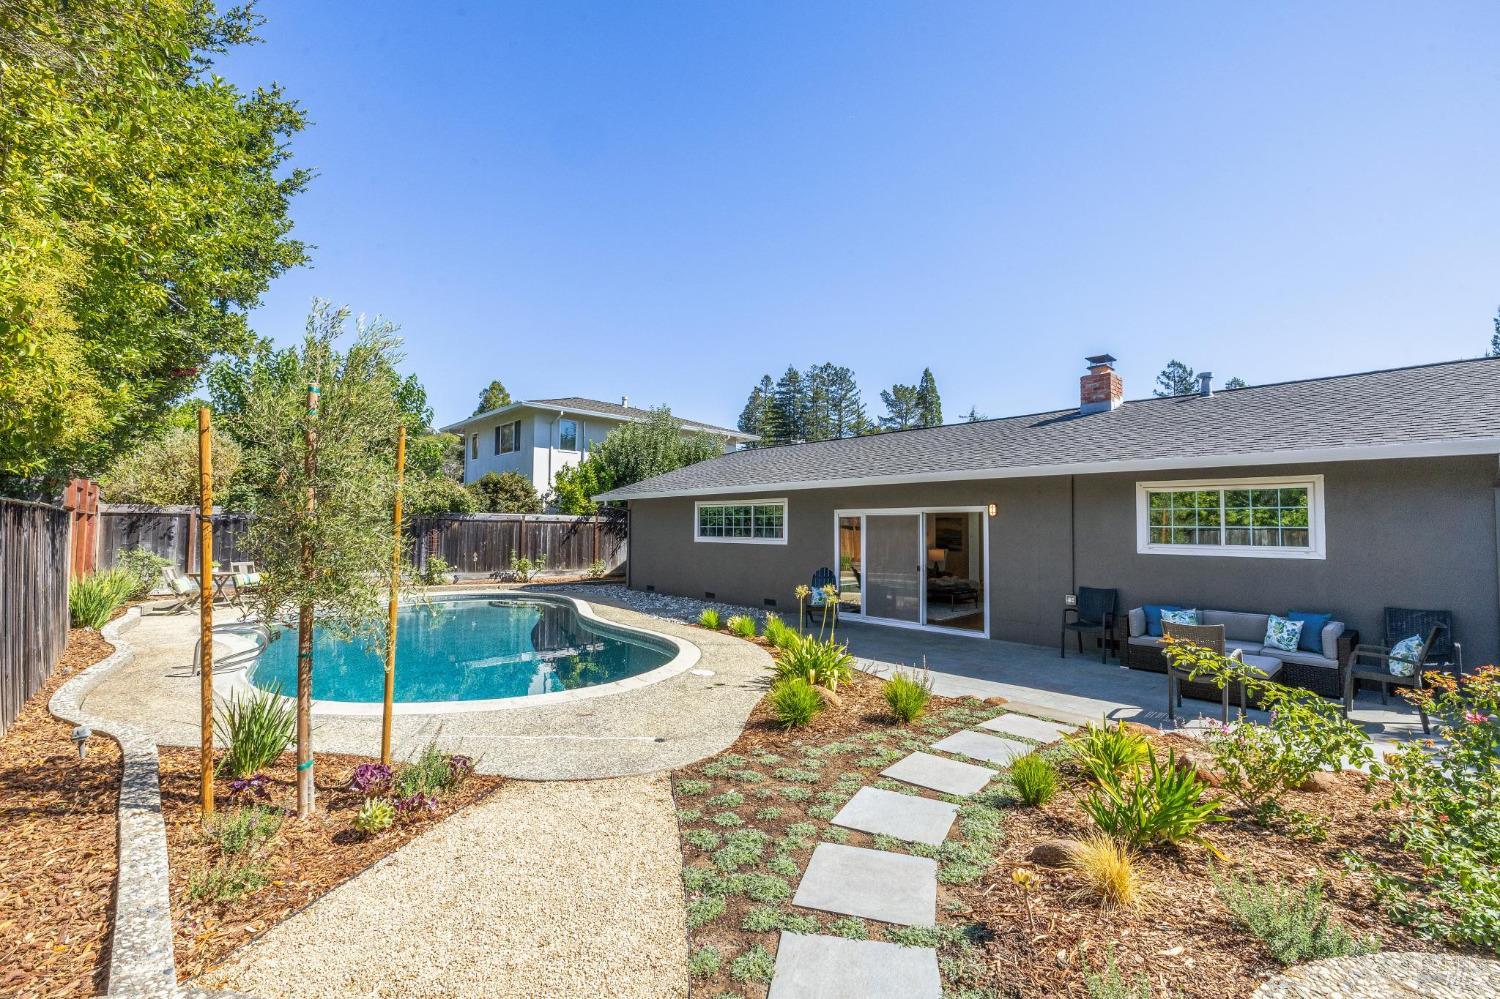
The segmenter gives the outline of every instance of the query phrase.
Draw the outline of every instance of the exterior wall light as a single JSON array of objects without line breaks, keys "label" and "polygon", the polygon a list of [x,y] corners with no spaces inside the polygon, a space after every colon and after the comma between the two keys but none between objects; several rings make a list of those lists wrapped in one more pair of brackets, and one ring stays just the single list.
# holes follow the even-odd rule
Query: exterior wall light
[{"label": "exterior wall light", "polygon": [[988,515],[994,518],[997,514],[997,504],[993,502],[988,504]]}]

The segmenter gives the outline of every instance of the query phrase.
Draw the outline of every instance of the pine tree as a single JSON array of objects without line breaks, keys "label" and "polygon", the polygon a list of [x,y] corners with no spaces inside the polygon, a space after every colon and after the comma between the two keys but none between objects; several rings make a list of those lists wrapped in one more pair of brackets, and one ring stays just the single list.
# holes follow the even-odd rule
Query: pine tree
[{"label": "pine tree", "polygon": [[1500,308],[1498,308],[1493,321],[1493,333],[1490,343],[1489,356],[1500,356]]},{"label": "pine tree", "polygon": [[920,426],[920,413],[919,392],[917,387],[897,383],[889,390],[882,390],[881,396],[885,411],[879,421],[881,430],[902,430]]},{"label": "pine tree", "polygon": [[1167,397],[1193,394],[1196,390],[1195,377],[1192,368],[1173,358],[1157,377],[1157,387],[1153,393],[1158,397]]},{"label": "pine tree", "polygon": [[503,384],[497,380],[493,380],[482,392],[473,415],[477,415],[510,405],[512,401],[510,394]]},{"label": "pine tree", "polygon": [[807,390],[801,374],[794,366],[789,366],[775,385],[773,403],[771,408],[773,437],[776,443],[788,443],[806,440],[807,408]]},{"label": "pine tree", "polygon": [[808,369],[804,376],[808,391],[807,440],[833,439],[858,435],[869,423],[854,374],[849,368],[826,362]]},{"label": "pine tree", "polygon": [[775,443],[768,439],[771,420],[771,408],[773,404],[775,387],[771,378],[767,373],[752,390],[739,418],[738,427],[741,431],[762,437],[761,444]]},{"label": "pine tree", "polygon": [[[1225,389],[1237,389],[1246,387],[1247,384],[1243,378],[1236,376],[1229,379],[1225,384]],[[1500,336],[1499,332],[1496,336]]]},{"label": "pine tree", "polygon": [[831,363],[811,366],[802,376],[805,390],[804,423],[805,440],[813,441],[829,439],[837,435],[832,423],[829,394]]},{"label": "pine tree", "polygon": [[916,390],[917,400],[917,426],[937,426],[943,423],[941,402],[934,376],[929,368],[924,368]]},{"label": "pine tree", "polygon": [[964,422],[971,423],[985,421],[990,419],[987,415],[979,412],[975,406],[971,406],[970,411],[964,416]]}]

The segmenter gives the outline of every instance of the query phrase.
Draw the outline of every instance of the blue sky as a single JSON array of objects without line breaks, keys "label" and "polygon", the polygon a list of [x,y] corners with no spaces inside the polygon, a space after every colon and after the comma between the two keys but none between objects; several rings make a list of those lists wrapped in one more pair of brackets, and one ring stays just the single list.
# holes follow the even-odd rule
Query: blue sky
[{"label": "blue sky", "polygon": [[732,425],[758,376],[829,359],[853,367],[875,416],[880,388],[933,368],[951,421],[973,406],[993,416],[1075,405],[1083,355],[1107,351],[1119,356],[1128,398],[1145,395],[1168,358],[1254,383],[1480,355],[1500,296],[1499,4],[637,3],[432,4],[263,1],[265,43],[224,59],[219,71],[243,87],[276,79],[307,107],[314,125],[295,140],[296,161],[320,174],[294,208],[298,236],[316,245],[314,265],[279,278],[251,322],[283,343],[296,338],[313,295],[397,320],[441,423],[468,415],[482,386],[498,376],[518,398],[579,395],[671,406],[680,415]]}]

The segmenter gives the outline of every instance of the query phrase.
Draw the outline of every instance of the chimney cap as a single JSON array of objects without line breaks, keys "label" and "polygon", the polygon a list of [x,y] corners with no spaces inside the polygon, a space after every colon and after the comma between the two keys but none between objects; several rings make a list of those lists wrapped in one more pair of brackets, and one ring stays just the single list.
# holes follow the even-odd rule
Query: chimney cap
[{"label": "chimney cap", "polygon": [[1088,356],[1086,359],[1090,366],[1108,366],[1114,364],[1117,359],[1109,354],[1105,353],[1100,355]]},{"label": "chimney cap", "polygon": [[1213,373],[1208,371],[1203,371],[1198,373],[1196,377],[1199,384],[1199,394],[1202,396],[1210,396],[1213,394],[1212,385]]}]

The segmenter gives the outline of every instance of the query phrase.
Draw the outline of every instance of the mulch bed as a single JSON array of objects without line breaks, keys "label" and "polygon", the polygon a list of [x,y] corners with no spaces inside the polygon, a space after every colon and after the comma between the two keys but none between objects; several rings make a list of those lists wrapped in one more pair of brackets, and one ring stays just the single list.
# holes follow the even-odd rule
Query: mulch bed
[{"label": "mulch bed", "polygon": [[114,648],[91,629],[72,629],[56,671],[24,707],[0,743],[0,955],[0,997],[90,997],[104,992],[116,858],[116,811],[121,762],[118,746],[106,737],[93,738],[82,761],[70,739],[72,726],[50,716],[46,706],[53,692],[76,673],[109,655]]},{"label": "mulch bed", "polygon": [[[1383,950],[1436,951],[1444,949],[1383,918],[1366,876],[1346,871],[1341,855],[1354,851],[1388,871],[1418,874],[1410,858],[1386,840],[1394,815],[1372,808],[1384,793],[1360,773],[1333,774],[1328,791],[1288,793],[1281,804],[1325,819],[1328,838],[1318,841],[1259,826],[1248,814],[1230,807],[1231,821],[1208,827],[1222,862],[1200,847],[1148,851],[1137,859],[1147,897],[1137,908],[1105,910],[1087,896],[1075,874],[1029,863],[1031,848],[1044,839],[1085,837],[1093,826],[1078,804],[1089,790],[1085,777],[1064,765],[1061,791],[1044,808],[1028,808],[1010,799],[1003,778],[967,806],[998,809],[1003,833],[982,875],[966,878],[941,857],[937,933],[945,987],[955,994],[1030,999],[1052,996],[1088,997],[1084,968],[1100,970],[1111,953],[1124,974],[1149,980],[1158,995],[1243,998],[1281,969],[1262,943],[1238,923],[1221,902],[1209,877],[1210,864],[1263,879],[1278,877],[1301,886],[1321,877],[1334,917],[1357,935],[1377,937]],[[673,773],[692,922],[696,880],[715,867],[715,849],[693,844],[703,829],[725,835],[736,829],[761,829],[770,837],[765,858],[781,852],[797,865],[780,873],[793,891],[817,842],[828,840],[901,851],[909,847],[831,826],[827,821],[857,785],[883,786],[877,772],[890,764],[873,756],[896,754],[896,758],[1003,709],[971,699],[933,698],[926,717],[900,727],[887,714],[878,679],[861,674],[839,691],[841,702],[801,729],[784,730],[761,702],[740,739],[722,755]],[[712,947],[723,957],[719,970],[694,977],[691,995],[705,999],[727,992],[752,998],[766,995],[765,982],[729,973],[733,960],[758,945],[773,956],[780,932],[744,929],[747,914],[772,910],[801,923],[798,930],[879,939],[901,938],[901,928],[791,907],[787,898],[761,903],[730,891],[723,912],[690,929],[690,952]],[[1187,737],[1157,734],[1155,745],[1206,765],[1203,747]],[[1024,867],[1041,877],[1028,910],[1011,873]],[[811,822],[817,828],[798,849],[785,848],[788,825]],[[717,807],[708,800],[733,790],[745,798],[738,807]],[[812,780],[794,782],[775,775],[777,767],[805,770]],[[959,845],[967,840],[962,816],[948,838]],[[771,869],[764,861],[735,870],[759,876]],[[804,801],[785,800],[788,786],[812,792]],[[768,806],[782,810],[773,818],[756,818]],[[714,821],[727,810],[741,822]]]},{"label": "mulch bed", "polygon": [[[1417,875],[1417,865],[1386,840],[1393,814],[1372,809],[1384,793],[1365,776],[1351,771],[1333,776],[1326,792],[1285,794],[1281,806],[1314,814],[1327,822],[1327,839],[1320,842],[1263,827],[1227,802],[1231,821],[1206,827],[1209,838],[1226,859],[1217,862],[1207,850],[1193,846],[1144,852],[1136,863],[1147,889],[1144,903],[1133,909],[1101,908],[1082,894],[1082,882],[1071,872],[1028,864],[1026,855],[1039,840],[1087,836],[1093,824],[1077,804],[1089,791],[1086,779],[1065,769],[1065,787],[1042,808],[1007,807],[1005,844],[996,866],[980,883],[957,888],[958,916],[984,928],[985,984],[1015,997],[1087,996],[1083,965],[1099,970],[1110,951],[1124,974],[1148,977],[1161,995],[1248,997],[1261,982],[1282,970],[1260,941],[1239,924],[1220,901],[1210,878],[1210,865],[1263,881],[1277,878],[1302,886],[1321,876],[1333,916],[1358,936],[1374,935],[1383,950],[1439,951],[1443,948],[1382,917],[1365,875],[1348,873],[1341,858],[1346,851],[1356,852],[1388,871]],[[1030,933],[1023,898],[1010,877],[1018,866],[1039,874],[1041,881],[1030,902],[1038,933]],[[1200,744],[1179,735],[1158,736],[1152,738],[1161,753],[1168,748],[1205,766],[1209,761]]]},{"label": "mulch bed", "polygon": [[[316,755],[316,811],[306,822],[295,819],[295,754],[288,752],[263,772],[270,780],[270,806],[285,814],[278,831],[259,858],[271,883],[231,902],[195,901],[188,896],[192,877],[215,866],[221,850],[203,830],[199,816],[199,777],[198,750],[164,746],[160,751],[164,815],[167,824],[177,968],[180,981],[193,978],[217,966],[232,951],[408,842],[434,823],[488,796],[506,781],[501,778],[471,773],[452,793],[438,798],[438,810],[413,821],[402,820],[385,832],[367,837],[351,825],[365,798],[348,786],[355,767],[379,759],[328,753]],[[232,811],[238,804],[227,791],[228,780],[216,781],[216,812]]]}]

